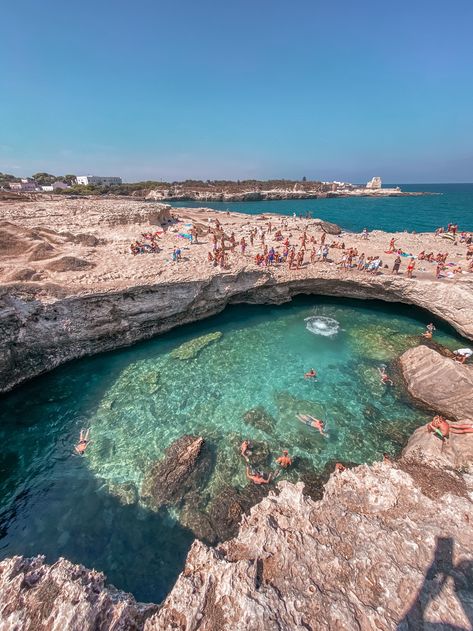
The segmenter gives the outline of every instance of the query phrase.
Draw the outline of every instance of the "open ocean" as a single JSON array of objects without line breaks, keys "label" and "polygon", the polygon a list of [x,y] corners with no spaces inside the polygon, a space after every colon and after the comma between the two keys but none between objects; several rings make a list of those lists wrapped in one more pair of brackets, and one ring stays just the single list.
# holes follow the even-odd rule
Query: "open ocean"
[{"label": "open ocean", "polygon": [[[360,231],[364,228],[391,231],[401,231],[405,230],[420,232],[432,231],[441,225],[446,226],[449,222],[458,224],[460,229],[473,231],[473,183],[460,184],[398,184],[403,191],[423,191],[435,194],[417,197],[355,198],[265,201],[261,202],[173,202],[172,205],[178,207],[207,207],[224,211],[236,211],[253,215],[263,213],[274,213],[286,215],[311,212],[312,216],[333,222],[350,231]],[[397,185],[386,184],[385,188]]]}]

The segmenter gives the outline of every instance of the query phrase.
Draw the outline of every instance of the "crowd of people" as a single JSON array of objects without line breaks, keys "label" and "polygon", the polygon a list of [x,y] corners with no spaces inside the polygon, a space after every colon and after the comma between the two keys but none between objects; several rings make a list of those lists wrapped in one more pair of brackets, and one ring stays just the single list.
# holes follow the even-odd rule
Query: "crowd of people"
[{"label": "crowd of people", "polygon": [[136,241],[131,243],[130,248],[130,252],[134,255],[146,253],[156,253],[160,251],[157,239],[161,237],[161,231],[157,231],[153,233],[149,232],[141,234],[142,241]]},{"label": "crowd of people", "polygon": [[[453,278],[458,274],[473,272],[473,235],[465,231],[459,232],[457,224],[448,224],[447,228],[438,228],[434,235],[447,237],[457,245],[466,246],[466,266],[448,261],[449,253],[443,250],[436,252],[423,250],[417,254],[404,251],[392,237],[384,254],[395,257],[392,266],[382,259],[383,252],[369,254],[353,245],[346,245],[345,240],[349,234],[331,236],[324,231],[311,232],[310,221],[297,217],[258,218],[258,225],[248,228],[246,224],[242,226],[242,234],[237,236],[233,229],[229,235],[218,218],[209,218],[207,227],[184,223],[185,232],[176,234],[190,245],[211,243],[207,256],[208,265],[228,270],[236,260],[247,259],[259,267],[276,267],[285,266],[290,270],[298,270],[307,266],[321,263],[334,265],[338,270],[364,272],[374,275],[389,272],[395,275],[404,274],[408,278],[412,278],[416,271],[429,271],[425,264],[436,265],[432,271],[437,279]],[[131,243],[130,250],[133,255],[161,251],[157,240],[163,235],[159,231],[141,234],[141,239]],[[365,227],[360,235],[363,241],[370,241],[370,233]],[[171,261],[180,262],[181,258],[176,252],[175,247]],[[199,241],[199,235],[207,238]]]}]

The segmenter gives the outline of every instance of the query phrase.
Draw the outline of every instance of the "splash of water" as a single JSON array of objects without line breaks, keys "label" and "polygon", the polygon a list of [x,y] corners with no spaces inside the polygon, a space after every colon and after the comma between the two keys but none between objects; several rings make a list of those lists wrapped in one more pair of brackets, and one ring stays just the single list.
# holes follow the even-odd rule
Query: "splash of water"
[{"label": "splash of water", "polygon": [[313,316],[305,318],[306,326],[307,330],[316,335],[327,337],[332,337],[338,334],[340,329],[340,325],[338,321],[332,318],[324,316]]}]

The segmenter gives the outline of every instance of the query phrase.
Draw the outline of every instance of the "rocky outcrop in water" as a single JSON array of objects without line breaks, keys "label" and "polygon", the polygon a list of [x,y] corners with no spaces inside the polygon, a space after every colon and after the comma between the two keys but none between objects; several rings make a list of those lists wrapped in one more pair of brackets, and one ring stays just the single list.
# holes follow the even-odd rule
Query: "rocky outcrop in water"
[{"label": "rocky outcrop in water", "polygon": [[200,482],[207,476],[210,463],[210,454],[203,454],[204,439],[200,437],[185,435],[174,442],[166,451],[163,460],[156,463],[146,475],[141,490],[141,495],[148,505],[156,510],[163,506],[178,503],[184,498],[186,494],[198,487]]},{"label": "rocky outcrop in water", "polygon": [[453,359],[444,356],[432,349],[422,345],[408,350],[400,358],[401,369],[409,392],[415,399],[454,420],[473,418],[473,365],[463,365]]},{"label": "rocky outcrop in water", "polygon": [[[473,426],[473,366],[460,364],[453,359],[425,346],[419,346],[405,352],[399,360],[408,391],[415,399],[430,407],[433,411],[445,415],[449,420],[451,430],[460,425],[464,425],[465,421]],[[448,467],[473,472],[473,433],[460,434],[450,431],[448,438],[443,440],[423,426],[414,432],[403,452],[405,458],[423,462],[436,467]]]}]

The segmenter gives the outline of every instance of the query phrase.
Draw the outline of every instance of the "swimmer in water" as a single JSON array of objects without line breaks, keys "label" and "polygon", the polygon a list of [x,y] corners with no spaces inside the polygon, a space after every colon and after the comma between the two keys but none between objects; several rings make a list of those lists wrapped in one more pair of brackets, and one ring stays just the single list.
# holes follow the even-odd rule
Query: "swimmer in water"
[{"label": "swimmer in water", "polygon": [[252,446],[249,440],[244,440],[241,445],[240,448],[240,452],[241,456],[245,459],[246,462],[249,462],[249,456],[251,456],[252,452],[251,450]]},{"label": "swimmer in water", "polygon": [[304,378],[307,379],[315,379],[317,378],[317,374],[315,370],[316,369],[311,368],[310,371],[309,371],[304,374]]},{"label": "swimmer in water", "polygon": [[394,386],[394,383],[391,378],[387,374],[384,366],[380,367],[382,368],[378,368],[379,374],[380,372],[381,382],[382,384],[387,385]]},{"label": "swimmer in water", "polygon": [[298,414],[297,417],[301,422],[305,424],[318,430],[322,436],[326,436],[324,429],[324,421],[315,418],[309,415]]},{"label": "swimmer in water", "polygon": [[252,472],[248,465],[246,468],[246,475],[247,479],[251,481],[257,485],[261,485],[268,484],[278,477],[280,471],[273,475],[271,473],[266,477],[263,473],[258,471]]},{"label": "swimmer in water", "polygon": [[87,448],[90,443],[89,436],[90,432],[90,428],[86,429],[88,430],[81,429],[80,434],[79,441],[77,445],[75,445],[75,452],[80,455],[84,454]]},{"label": "swimmer in water", "polygon": [[276,459],[276,463],[281,467],[285,469],[292,465],[292,460],[290,456],[289,455],[287,450],[283,450],[282,455]]}]

